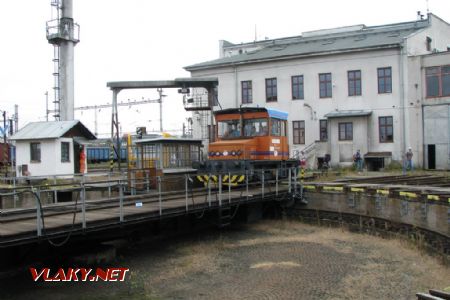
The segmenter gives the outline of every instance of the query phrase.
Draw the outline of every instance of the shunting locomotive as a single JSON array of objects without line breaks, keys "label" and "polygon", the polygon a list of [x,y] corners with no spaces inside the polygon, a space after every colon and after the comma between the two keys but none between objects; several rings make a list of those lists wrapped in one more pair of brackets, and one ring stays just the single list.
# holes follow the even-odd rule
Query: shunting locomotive
[{"label": "shunting locomotive", "polygon": [[257,107],[243,107],[220,110],[215,112],[216,128],[216,140],[208,145],[208,159],[200,166],[200,172],[223,173],[234,172],[232,173],[253,174],[258,169],[273,169],[281,167],[292,167],[298,165],[298,160],[289,158],[289,149],[287,133],[288,128],[287,123],[288,113],[269,108]]}]

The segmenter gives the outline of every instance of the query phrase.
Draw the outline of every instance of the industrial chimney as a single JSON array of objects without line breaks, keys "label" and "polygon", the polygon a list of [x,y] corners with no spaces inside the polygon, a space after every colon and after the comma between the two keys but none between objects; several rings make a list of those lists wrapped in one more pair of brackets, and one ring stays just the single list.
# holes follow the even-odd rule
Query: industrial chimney
[{"label": "industrial chimney", "polygon": [[47,22],[46,33],[48,42],[54,46],[54,55],[53,59],[54,69],[53,73],[54,83],[54,110],[50,111],[54,113],[55,120],[65,121],[74,119],[74,47],[79,41],[79,25],[75,23],[72,17],[72,0],[51,0],[52,14],[52,19]]}]

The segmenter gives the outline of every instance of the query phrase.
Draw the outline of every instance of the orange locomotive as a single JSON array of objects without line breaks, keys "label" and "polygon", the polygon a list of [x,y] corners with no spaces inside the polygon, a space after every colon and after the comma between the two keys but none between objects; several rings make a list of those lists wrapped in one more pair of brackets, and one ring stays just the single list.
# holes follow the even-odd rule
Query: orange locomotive
[{"label": "orange locomotive", "polygon": [[217,126],[216,141],[209,144],[208,155],[208,159],[203,167],[211,173],[223,173],[241,171],[241,172],[250,171],[252,174],[255,169],[271,169],[279,167],[289,167],[298,165],[298,160],[289,159],[289,148],[287,134],[287,121],[288,113],[268,108],[254,107],[242,107],[221,110],[215,112],[215,117]]}]

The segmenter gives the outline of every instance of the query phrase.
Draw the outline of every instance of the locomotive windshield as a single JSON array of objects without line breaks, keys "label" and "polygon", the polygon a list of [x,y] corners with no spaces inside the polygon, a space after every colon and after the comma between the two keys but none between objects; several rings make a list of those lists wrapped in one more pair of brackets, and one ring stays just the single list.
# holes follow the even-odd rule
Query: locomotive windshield
[{"label": "locomotive windshield", "polygon": [[236,138],[241,136],[241,127],[240,122],[237,118],[236,120],[231,120],[219,121],[217,125],[218,125],[218,134],[219,138]]},{"label": "locomotive windshield", "polygon": [[244,122],[244,136],[248,137],[259,136],[266,136],[268,133],[268,124],[267,119],[263,118],[264,119],[245,119]]},{"label": "locomotive windshield", "polygon": [[274,136],[286,136],[286,121],[273,118],[271,118],[271,135]]}]

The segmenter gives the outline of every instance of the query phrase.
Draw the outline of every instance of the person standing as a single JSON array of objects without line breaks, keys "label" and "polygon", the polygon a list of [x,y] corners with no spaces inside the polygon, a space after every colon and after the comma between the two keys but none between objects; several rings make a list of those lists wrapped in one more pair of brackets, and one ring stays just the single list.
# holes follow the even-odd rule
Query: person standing
[{"label": "person standing", "polygon": [[357,171],[360,172],[362,171],[363,164],[361,154],[359,149],[358,149],[354,156],[354,162],[356,166]]},{"label": "person standing", "polygon": [[406,164],[405,169],[408,170],[413,171],[413,164],[412,160],[413,156],[412,148],[410,147],[409,147],[407,152],[406,153]]}]

